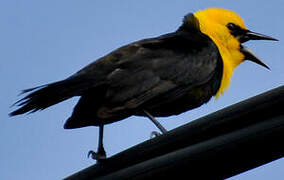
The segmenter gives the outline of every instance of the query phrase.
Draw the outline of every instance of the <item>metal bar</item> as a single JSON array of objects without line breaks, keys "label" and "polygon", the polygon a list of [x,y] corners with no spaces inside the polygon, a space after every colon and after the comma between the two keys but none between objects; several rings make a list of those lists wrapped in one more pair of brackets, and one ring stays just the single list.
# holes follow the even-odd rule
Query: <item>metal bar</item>
[{"label": "metal bar", "polygon": [[[96,178],[111,174],[112,173],[138,164],[170,153],[174,153],[184,148],[189,148],[201,143],[205,143],[205,142],[215,138],[225,136],[236,131],[244,129],[248,127],[266,122],[277,117],[282,117],[284,113],[283,109],[284,107],[284,86],[280,87],[257,96],[233,105],[211,114],[168,132],[156,138],[144,142],[109,158],[103,163],[94,165],[66,178],[67,179],[85,179]],[[273,141],[273,139],[269,139],[269,141]],[[260,148],[259,151],[263,151]]]},{"label": "metal bar", "polygon": [[228,134],[216,137],[207,141],[196,144],[146,161],[110,174],[106,176],[97,178],[99,180],[139,179],[159,179],[163,178],[170,179],[192,179],[222,179],[227,178],[284,156],[284,147],[283,143],[284,131],[284,115],[273,119],[238,130]]}]

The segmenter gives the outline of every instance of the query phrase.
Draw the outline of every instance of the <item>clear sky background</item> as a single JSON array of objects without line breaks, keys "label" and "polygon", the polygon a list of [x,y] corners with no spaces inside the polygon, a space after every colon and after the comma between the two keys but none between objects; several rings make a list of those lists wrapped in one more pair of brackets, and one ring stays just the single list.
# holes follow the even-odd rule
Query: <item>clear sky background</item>
[{"label": "clear sky background", "polygon": [[[200,108],[180,115],[166,118],[159,118],[160,122],[169,130],[189,122],[197,118],[284,84],[284,73],[283,69],[284,61],[284,20],[284,0],[264,1],[256,1],[240,0],[236,1],[218,0],[184,0],[168,1],[162,0],[124,1],[66,0],[51,0],[47,1],[37,0],[2,0],[0,4],[0,77],[1,88],[0,105],[0,118],[1,122],[0,137],[0,179],[61,179],[95,163],[92,159],[87,159],[87,151],[96,150],[98,139],[98,127],[92,127],[70,130],[63,130],[64,121],[69,117],[78,98],[71,99],[38,113],[10,118],[7,114],[14,109],[9,106],[18,99],[20,90],[48,83],[66,78],[93,61],[111,51],[121,46],[134,41],[175,31],[181,23],[183,16],[190,12],[210,7],[228,8],[237,12],[243,17],[249,29],[277,38],[280,42],[264,41],[253,41],[246,43],[272,69],[269,71],[258,65],[248,62],[241,64],[236,70],[229,88],[225,95],[217,100],[213,99],[208,103]],[[106,126],[104,140],[107,153],[110,156],[148,139],[151,131],[156,130],[153,124],[145,118],[139,117],[131,117],[131,118]],[[260,180],[270,179],[277,180],[283,179],[284,158],[279,160],[236,176],[230,179],[249,180],[253,179]]]}]

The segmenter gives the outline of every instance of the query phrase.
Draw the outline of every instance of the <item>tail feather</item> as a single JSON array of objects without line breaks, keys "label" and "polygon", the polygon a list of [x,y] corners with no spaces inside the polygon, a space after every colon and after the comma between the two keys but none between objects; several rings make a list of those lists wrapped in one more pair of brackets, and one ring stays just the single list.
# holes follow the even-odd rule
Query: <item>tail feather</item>
[{"label": "tail feather", "polygon": [[22,93],[30,93],[25,97],[13,104],[21,107],[8,115],[12,116],[23,114],[28,112],[32,112],[31,113],[36,111],[41,110],[75,96],[81,95],[85,91],[90,88],[94,87],[94,81],[92,81],[87,79],[77,78],[71,78],[61,81],[29,89],[23,90]]}]

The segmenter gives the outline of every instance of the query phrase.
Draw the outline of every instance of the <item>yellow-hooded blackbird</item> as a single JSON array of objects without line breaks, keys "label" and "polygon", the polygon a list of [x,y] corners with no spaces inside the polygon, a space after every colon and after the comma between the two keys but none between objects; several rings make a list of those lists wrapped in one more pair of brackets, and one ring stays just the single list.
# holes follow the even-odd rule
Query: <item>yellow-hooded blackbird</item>
[{"label": "yellow-hooded blackbird", "polygon": [[81,96],[71,116],[66,122],[64,128],[69,129],[90,126],[100,126],[98,152],[90,152],[94,159],[105,159],[105,151],[103,147],[103,125],[121,120],[133,115],[149,117],[161,130],[165,131],[154,118],[175,115],[200,106],[209,101],[212,96],[218,96],[223,93],[229,84],[234,68],[245,60],[249,60],[268,68],[265,64],[258,59],[243,43],[249,40],[276,40],[274,38],[250,31],[245,26],[240,16],[229,10],[224,9],[210,8],[186,15],[181,26],[175,32],[131,43],[115,50],[105,56],[100,58],[68,78],[61,81],[22,91],[29,94],[16,103],[21,107],[10,114],[11,116],[41,110],[75,96]]}]

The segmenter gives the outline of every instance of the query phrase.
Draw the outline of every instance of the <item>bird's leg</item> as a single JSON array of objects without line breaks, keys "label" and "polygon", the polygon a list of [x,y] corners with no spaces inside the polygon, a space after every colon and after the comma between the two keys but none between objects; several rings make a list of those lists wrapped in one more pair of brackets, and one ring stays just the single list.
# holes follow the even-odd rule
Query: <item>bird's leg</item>
[{"label": "bird's leg", "polygon": [[98,148],[97,152],[92,151],[92,150],[88,152],[88,158],[91,154],[92,159],[97,160],[99,162],[100,162],[105,159],[106,159],[106,153],[103,146],[103,131],[104,125],[100,124],[102,125],[99,125],[99,139]]},{"label": "bird's leg", "polygon": [[[161,129],[159,130],[163,133],[162,134],[167,132],[167,130],[153,117],[150,113],[145,110],[143,110],[143,111],[148,118],[153,122],[158,129]],[[158,132],[156,131],[152,131],[150,136],[151,138],[156,137],[160,135],[162,135]]]}]

